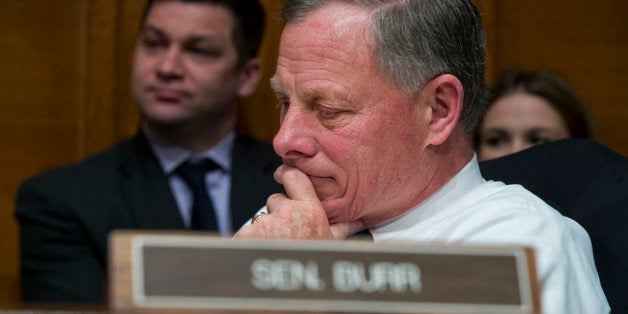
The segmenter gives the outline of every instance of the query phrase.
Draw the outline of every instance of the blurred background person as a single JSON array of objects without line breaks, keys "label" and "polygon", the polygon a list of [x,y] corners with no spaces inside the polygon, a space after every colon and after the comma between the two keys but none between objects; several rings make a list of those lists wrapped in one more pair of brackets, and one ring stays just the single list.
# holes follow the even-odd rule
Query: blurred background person
[{"label": "blurred background person", "polygon": [[25,181],[19,189],[15,214],[20,224],[21,285],[24,302],[95,303],[106,301],[107,257],[107,236],[113,229],[178,230],[187,229],[210,231],[228,236],[265,203],[267,196],[284,189],[273,180],[273,172],[282,163],[270,144],[236,133],[237,100],[251,95],[257,88],[261,73],[261,60],[257,57],[265,20],[263,8],[257,0],[196,0],[148,0],[135,49],[132,79],[132,91],[141,115],[141,124],[136,135],[78,163],[45,172]]},{"label": "blurred background person", "polygon": [[488,160],[514,153],[538,144],[566,138],[575,138],[592,139],[593,129],[590,114],[584,102],[570,85],[562,78],[553,72],[544,70],[526,70],[514,68],[503,72],[498,76],[489,89],[489,103],[478,132],[475,137],[475,144],[479,160]]}]

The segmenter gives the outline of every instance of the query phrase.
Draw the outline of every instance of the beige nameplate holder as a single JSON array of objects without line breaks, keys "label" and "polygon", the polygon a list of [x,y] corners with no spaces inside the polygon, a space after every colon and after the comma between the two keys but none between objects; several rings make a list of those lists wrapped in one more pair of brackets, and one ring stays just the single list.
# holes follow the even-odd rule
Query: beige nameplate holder
[{"label": "beige nameplate holder", "polygon": [[331,313],[539,313],[539,293],[537,285],[533,252],[530,248],[513,246],[477,246],[376,243],[363,241],[234,240],[193,233],[138,233],[123,231],[113,233],[110,240],[110,308],[114,311],[156,312],[160,309],[170,312],[257,312],[292,313],[296,312]]}]

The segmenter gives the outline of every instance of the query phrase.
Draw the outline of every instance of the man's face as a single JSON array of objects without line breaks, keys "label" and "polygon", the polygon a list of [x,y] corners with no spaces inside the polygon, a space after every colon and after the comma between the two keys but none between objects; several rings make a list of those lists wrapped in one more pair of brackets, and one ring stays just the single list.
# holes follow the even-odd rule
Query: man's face
[{"label": "man's face", "polygon": [[232,39],[233,17],[229,10],[221,6],[198,3],[185,3],[178,1],[156,1],[147,16],[136,45],[132,84],[134,96],[144,119],[150,124],[166,126],[186,124],[192,121],[207,121],[207,119],[219,119],[233,112],[235,98],[241,96],[238,63],[238,55]]},{"label": "man's face", "polygon": [[427,111],[421,103],[422,94],[408,95],[397,91],[376,69],[371,59],[373,39],[369,35],[367,14],[353,7],[345,5],[329,5],[310,14],[306,20],[288,24],[283,31],[280,45],[277,70],[272,82],[282,109],[280,129],[274,140],[274,147],[285,163],[296,167],[309,176],[331,223],[362,219],[366,223],[380,221],[393,217],[414,206],[428,179],[422,164],[428,118]]}]

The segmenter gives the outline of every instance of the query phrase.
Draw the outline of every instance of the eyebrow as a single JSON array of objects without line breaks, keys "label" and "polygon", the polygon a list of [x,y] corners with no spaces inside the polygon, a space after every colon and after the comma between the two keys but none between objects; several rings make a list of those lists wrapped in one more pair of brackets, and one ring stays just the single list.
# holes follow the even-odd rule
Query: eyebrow
[{"label": "eyebrow", "polygon": [[271,88],[275,93],[278,93],[285,94],[285,90],[277,81],[275,76],[274,76],[269,79],[270,84]]},{"label": "eyebrow", "polygon": [[166,35],[165,34],[161,29],[155,26],[149,25],[150,24],[146,24],[141,28],[140,33],[154,32],[162,36]]},{"label": "eyebrow", "polygon": [[343,92],[337,90],[320,88],[322,89],[318,89],[306,90],[301,93],[303,98],[315,101],[322,101],[320,100],[329,101],[334,103],[341,102],[350,102],[349,100]]},{"label": "eyebrow", "polygon": [[[349,101],[342,92],[334,90],[318,89],[312,90],[302,90],[298,92],[299,96],[304,99],[311,100],[318,100],[341,101]],[[281,84],[277,82],[276,76],[273,76],[269,81],[272,90],[277,94],[287,94],[286,90]]]},{"label": "eyebrow", "polygon": [[[212,35],[194,35],[194,34],[186,38],[185,41],[190,42],[195,42],[206,41],[210,42],[214,44],[221,44],[221,42],[216,36]],[[141,31],[141,33],[153,32],[158,34],[160,36],[169,38],[170,36],[160,28],[156,26],[148,24],[145,24]]]}]

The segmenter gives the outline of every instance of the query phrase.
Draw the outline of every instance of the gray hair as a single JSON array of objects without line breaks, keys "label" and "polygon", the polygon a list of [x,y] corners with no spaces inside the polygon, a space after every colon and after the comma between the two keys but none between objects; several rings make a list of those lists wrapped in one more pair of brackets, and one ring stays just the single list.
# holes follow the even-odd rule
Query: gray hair
[{"label": "gray hair", "polygon": [[481,22],[479,12],[471,0],[287,0],[280,15],[286,23],[296,22],[305,18],[310,13],[331,3],[345,3],[359,6],[373,13],[370,25],[375,41],[374,61],[378,68],[393,84],[399,90],[406,93],[414,93],[420,90],[432,79],[442,74],[452,74],[461,81],[465,94],[460,123],[467,134],[473,134],[479,124],[485,108],[485,80],[484,76],[486,43],[486,38]]}]

